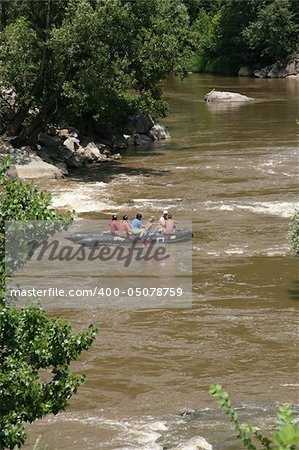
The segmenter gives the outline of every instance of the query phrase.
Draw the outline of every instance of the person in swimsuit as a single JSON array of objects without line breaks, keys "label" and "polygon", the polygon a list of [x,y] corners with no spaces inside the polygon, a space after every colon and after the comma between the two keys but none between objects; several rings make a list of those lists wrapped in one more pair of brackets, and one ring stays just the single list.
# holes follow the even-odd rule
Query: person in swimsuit
[{"label": "person in swimsuit", "polygon": [[169,213],[166,222],[165,233],[169,235],[173,233],[175,230],[175,222],[173,218],[172,219],[172,214]]},{"label": "person in swimsuit", "polygon": [[132,238],[132,229],[131,225],[128,220],[128,216],[126,215],[124,215],[122,220],[120,221],[119,226],[119,235],[129,237],[127,238]]},{"label": "person in swimsuit", "polygon": [[117,235],[119,230],[119,224],[118,220],[117,215],[113,214],[109,223],[110,230],[112,235]]}]

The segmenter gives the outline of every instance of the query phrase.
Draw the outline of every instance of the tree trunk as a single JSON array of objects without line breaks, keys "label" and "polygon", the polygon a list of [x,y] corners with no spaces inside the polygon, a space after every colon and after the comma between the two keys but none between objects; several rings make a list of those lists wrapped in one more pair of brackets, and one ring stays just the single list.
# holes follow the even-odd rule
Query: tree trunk
[{"label": "tree trunk", "polygon": [[30,144],[34,143],[39,133],[49,121],[55,112],[55,108],[58,102],[61,92],[62,87],[68,76],[70,72],[70,69],[68,69],[61,78],[57,84],[57,87],[48,100],[46,105],[42,108],[40,112],[34,120],[32,124],[26,133],[25,137],[26,144]]},{"label": "tree trunk", "polygon": [[22,127],[22,125],[28,114],[30,108],[30,104],[25,107],[20,108],[14,116],[12,120],[10,122],[7,127],[6,134],[9,136],[14,136],[18,135],[21,131]]}]

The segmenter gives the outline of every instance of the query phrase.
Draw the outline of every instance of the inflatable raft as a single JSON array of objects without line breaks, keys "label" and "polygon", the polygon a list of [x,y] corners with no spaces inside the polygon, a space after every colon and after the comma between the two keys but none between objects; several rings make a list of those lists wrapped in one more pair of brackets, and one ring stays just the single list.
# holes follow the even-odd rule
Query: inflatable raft
[{"label": "inflatable raft", "polygon": [[[127,237],[115,236],[108,232],[97,233],[93,232],[78,232],[70,235],[65,238],[79,245],[87,247],[95,247],[103,245],[115,245],[127,243],[138,242],[142,243],[142,239],[138,236],[133,236],[132,240],[128,239]],[[153,233],[147,238],[147,242],[153,242],[159,244],[171,244],[189,241],[192,239],[192,231],[185,229],[176,229],[174,233],[169,235],[162,233]]]}]

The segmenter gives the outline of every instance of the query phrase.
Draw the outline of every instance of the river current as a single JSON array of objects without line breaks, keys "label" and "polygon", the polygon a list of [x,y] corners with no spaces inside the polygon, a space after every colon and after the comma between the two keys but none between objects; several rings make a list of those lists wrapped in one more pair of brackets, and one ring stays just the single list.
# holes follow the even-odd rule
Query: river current
[{"label": "river current", "polygon": [[[93,346],[73,367],[87,374],[87,382],[72,399],[70,408],[65,412],[28,426],[29,438],[25,447],[30,448],[41,433],[40,446],[47,445],[49,449],[170,449],[184,443],[195,449],[194,439],[204,439],[216,450],[236,450],[241,448],[230,429],[229,422],[208,393],[209,384],[220,383],[229,391],[241,418],[265,429],[273,426],[277,405],[285,402],[298,403],[298,303],[299,298],[298,265],[287,243],[287,229],[298,202],[298,153],[299,79],[260,79],[221,77],[193,74],[183,81],[173,78],[164,83],[164,87],[171,111],[166,121],[173,140],[143,148],[131,149],[120,163],[103,165],[75,173],[62,181],[42,183],[53,195],[55,206],[71,205],[84,218],[108,218],[111,213],[134,215],[138,212],[157,215],[165,208],[171,210],[177,220],[193,219],[193,308],[180,309],[106,310],[65,310],[65,316],[79,329],[93,322],[99,329],[99,335]],[[212,88],[239,92],[255,98],[254,102],[247,104],[205,104],[203,98]]]}]

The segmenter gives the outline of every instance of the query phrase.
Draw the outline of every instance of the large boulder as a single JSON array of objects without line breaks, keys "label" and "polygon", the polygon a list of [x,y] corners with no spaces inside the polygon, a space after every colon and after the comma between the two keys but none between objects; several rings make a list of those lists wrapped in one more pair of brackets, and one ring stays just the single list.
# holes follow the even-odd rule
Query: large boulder
[{"label": "large boulder", "polygon": [[248,77],[253,76],[253,71],[250,67],[246,66],[241,66],[238,72],[238,76],[240,77],[243,76]]},{"label": "large boulder", "polygon": [[176,446],[169,449],[170,450],[213,450],[213,449],[212,445],[207,442],[203,437],[199,436],[196,436],[184,442],[179,444]]},{"label": "large boulder", "polygon": [[298,56],[286,62],[284,61],[278,61],[272,65],[266,66],[261,69],[254,71],[254,76],[260,78],[283,78],[291,76],[299,77],[299,56]]},{"label": "large boulder", "polygon": [[272,66],[266,66],[261,69],[257,70],[254,71],[254,76],[258,78],[267,78],[268,76],[268,72],[269,74],[270,68]]},{"label": "large boulder", "polygon": [[79,168],[83,166],[86,162],[85,158],[81,155],[77,153],[73,153],[70,158],[69,157],[66,161],[67,166],[70,168]]},{"label": "large boulder", "polygon": [[105,145],[101,144],[97,144],[93,142],[89,142],[88,144],[83,147],[80,147],[81,154],[83,155],[86,161],[86,163],[91,163],[95,162],[95,163],[107,161],[109,159],[108,156],[110,152],[107,150]]},{"label": "large boulder", "polygon": [[61,146],[63,141],[57,136],[54,135],[54,136],[47,133],[41,133],[38,135],[37,144],[39,144],[43,147],[54,149],[62,147]]},{"label": "large boulder", "polygon": [[63,143],[64,148],[65,147],[73,153],[77,151],[78,150],[80,146],[80,142],[78,138],[73,137],[69,136]]},{"label": "large boulder", "polygon": [[35,156],[33,160],[32,158],[29,163],[25,164],[13,164],[10,168],[8,173],[10,177],[17,178],[22,180],[43,179],[52,179],[61,178],[63,175],[61,170],[57,167],[51,164],[47,163],[37,156]]},{"label": "large boulder", "polygon": [[110,148],[106,145],[102,143],[95,143],[87,140],[80,142],[78,135],[75,131],[69,131],[66,129],[58,130],[54,136],[52,127],[50,130],[50,135],[47,133],[42,133],[39,135],[38,142],[36,149],[37,154],[44,160],[49,163],[54,161],[57,164],[64,164],[70,168],[78,168],[87,164],[105,162],[109,160],[111,155]]},{"label": "large boulder", "polygon": [[135,134],[134,137],[134,145],[138,146],[141,145],[141,146],[144,145],[152,144],[154,140],[152,136],[147,135],[143,134]]},{"label": "large boulder", "polygon": [[133,126],[135,133],[132,135],[125,135],[126,140],[128,145],[133,146],[140,146],[144,145],[147,146],[157,140],[171,139],[171,136],[168,131],[166,127],[162,124],[154,123],[153,119],[149,116],[135,115],[131,120],[131,125]]},{"label": "large boulder", "polygon": [[171,137],[168,131],[164,125],[162,124],[157,123],[150,129],[149,134],[149,136],[153,138],[153,140],[158,140],[171,139]]},{"label": "large boulder", "polygon": [[254,100],[254,99],[245,95],[237,93],[225,91],[217,91],[213,89],[213,90],[206,94],[204,99],[207,103],[216,102],[249,102]]},{"label": "large boulder", "polygon": [[84,156],[91,162],[97,161],[98,160],[103,156],[98,148],[95,143],[91,142],[84,147],[83,148]]},{"label": "large boulder", "polygon": [[288,77],[299,77],[299,56],[297,56],[297,57],[288,62],[288,63],[285,70],[286,74],[285,76]]},{"label": "large boulder", "polygon": [[4,139],[0,139],[0,160],[2,160],[5,156],[9,157],[12,164],[22,165],[30,163],[31,160],[36,156],[34,152],[32,151],[31,147],[26,146],[19,148],[21,149],[13,147],[9,141],[5,141]]},{"label": "large boulder", "polygon": [[147,135],[152,128],[155,124],[155,123],[150,115],[145,115],[140,114],[133,116],[130,120],[130,124],[132,127],[134,131],[134,133]]},{"label": "large boulder", "polygon": [[121,160],[122,158],[121,154],[119,153],[115,153],[117,154],[113,154],[110,158],[112,160]]},{"label": "large boulder", "polygon": [[96,140],[101,143],[108,145],[111,149],[116,151],[125,149],[129,146],[123,134],[115,126],[110,123],[103,123],[95,122],[93,129],[95,136]]}]

